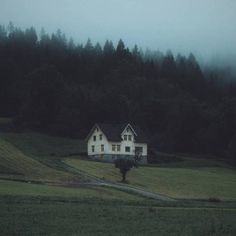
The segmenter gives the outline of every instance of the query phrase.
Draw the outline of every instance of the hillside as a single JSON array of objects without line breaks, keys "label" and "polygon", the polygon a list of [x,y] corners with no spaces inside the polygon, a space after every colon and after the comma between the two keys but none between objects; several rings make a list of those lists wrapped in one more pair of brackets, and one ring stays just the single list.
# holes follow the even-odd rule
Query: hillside
[{"label": "hillside", "polygon": [[[105,186],[86,184],[79,182],[83,176],[95,176],[104,180],[109,180],[120,186],[120,173],[112,164],[82,160],[80,155],[74,155],[78,153],[83,153],[85,147],[83,141],[74,139],[55,137],[37,133],[5,133],[0,133],[0,230],[5,235],[55,235],[85,235],[120,235],[120,231],[127,235],[156,235],[156,231],[161,235],[173,234],[184,235],[234,235],[235,229],[235,171],[226,165],[213,161],[187,159],[183,161],[151,165],[131,170],[128,174],[128,183],[125,187],[133,187],[164,194],[175,197],[178,201],[162,201],[155,199],[144,198],[136,193],[109,185]],[[77,181],[72,183],[66,181],[72,178]]]},{"label": "hillside", "polygon": [[57,181],[63,179],[67,179],[73,177],[70,174],[53,169],[26,155],[19,149],[17,148],[9,142],[4,140],[3,138],[0,138],[0,177],[12,179],[18,179],[30,180]]},{"label": "hillside", "polygon": [[[93,162],[80,159],[82,154],[86,152],[86,146],[83,140],[57,137],[33,132],[15,133],[6,132],[0,134],[0,168],[1,176],[13,178],[55,181],[61,179],[67,179],[71,172],[79,178],[84,178],[83,173],[92,175],[99,178],[116,182],[120,182],[120,173],[112,164],[106,163]],[[128,173],[129,186],[133,186],[157,193],[159,193],[176,198],[189,198],[194,199],[199,198],[203,199],[216,198],[232,200],[236,198],[235,185],[236,187],[236,175],[235,169],[230,168],[230,166],[224,162],[201,158],[179,155],[177,160],[170,155],[168,158],[168,163],[162,163],[134,169]],[[166,154],[164,158],[162,153],[157,153],[158,157],[166,159]]]},{"label": "hillside", "polygon": [[[128,174],[129,186],[133,186],[153,192],[179,199],[203,199],[207,200],[211,199],[230,200],[236,200],[236,171],[223,163],[201,159],[201,161],[190,158],[184,158],[187,159],[179,163],[173,163],[162,165],[163,164],[157,165],[141,166],[138,168],[133,168]],[[74,157],[65,159],[65,163],[91,175],[99,178],[117,183],[120,183],[121,179],[121,174],[119,173],[119,169],[116,169],[113,164],[83,160]],[[203,167],[205,162],[207,167]]]},{"label": "hillside", "polygon": [[45,34],[37,35],[36,30],[32,28],[23,30],[11,25],[10,29],[0,31],[0,116],[10,116],[14,118],[16,128],[45,132],[58,136],[84,138],[93,125],[98,122],[113,123],[120,123],[129,122],[140,126],[145,132],[158,150],[165,152],[177,152],[224,156],[231,159],[235,159],[236,133],[236,84],[228,81],[229,73],[221,73],[212,68],[204,72],[193,54],[175,56],[170,50],[166,53],[155,52],[143,53],[141,49],[136,46],[131,51],[121,39],[116,45],[107,39],[103,47],[99,43],[95,45],[89,40],[85,44],[74,45],[69,43],[59,30],[51,35]]},{"label": "hillside", "polygon": [[86,144],[83,140],[79,139],[65,138],[56,136],[52,136],[40,133],[34,132],[23,132],[19,133],[13,132],[5,132],[0,134],[3,139],[11,143],[18,148],[22,150],[28,155],[32,156],[41,160],[47,157],[48,158],[67,156],[79,154],[86,153]]}]

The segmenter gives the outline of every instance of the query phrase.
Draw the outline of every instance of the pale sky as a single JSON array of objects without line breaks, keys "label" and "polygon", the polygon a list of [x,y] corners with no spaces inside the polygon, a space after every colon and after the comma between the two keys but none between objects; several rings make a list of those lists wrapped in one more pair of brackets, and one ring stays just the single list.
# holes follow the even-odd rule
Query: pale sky
[{"label": "pale sky", "polygon": [[24,28],[34,26],[39,32],[42,27],[49,33],[55,32],[59,28],[66,34],[67,38],[72,37],[76,43],[85,43],[89,37],[93,43],[99,41],[102,45],[106,39],[110,39],[116,44],[121,37],[128,47],[132,47],[136,43],[144,49],[148,48],[165,52],[170,48],[174,53],[179,52],[185,54],[192,52],[196,54],[199,58],[207,59],[219,55],[223,57],[232,56],[236,55],[236,0],[0,0],[0,24],[8,24],[11,20],[15,25]]}]

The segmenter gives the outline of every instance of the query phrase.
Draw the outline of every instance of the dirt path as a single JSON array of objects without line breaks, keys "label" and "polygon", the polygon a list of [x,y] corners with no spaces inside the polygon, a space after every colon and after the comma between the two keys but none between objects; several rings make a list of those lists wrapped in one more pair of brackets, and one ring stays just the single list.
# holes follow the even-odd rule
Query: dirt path
[{"label": "dirt path", "polygon": [[157,200],[168,201],[176,201],[175,199],[159,194],[154,193],[149,191],[132,186],[126,186],[123,184],[113,183],[109,183],[103,182],[105,183],[100,183],[96,185],[99,186],[105,186],[114,188],[131,193],[145,197]]},{"label": "dirt path", "polygon": [[63,184],[65,186],[73,187],[90,186],[94,186],[109,187],[113,188],[130,193],[152,199],[166,201],[176,201],[176,199],[171,198],[167,196],[151,192],[134,186],[131,186],[127,184],[117,183],[110,181],[101,179],[88,174],[86,172],[80,171],[79,171],[76,169],[78,173],[83,175],[87,180],[87,181],[82,183],[80,182],[71,182]]},{"label": "dirt path", "polygon": [[102,179],[99,178],[89,174],[86,172],[70,166],[70,170],[79,174],[85,178],[85,182],[70,182],[62,184],[65,186],[72,187],[91,186],[93,186],[110,187],[133,194],[141,196],[152,199],[166,201],[177,201],[177,200],[164,195],[159,194],[155,193],[133,186],[131,186],[127,184],[118,183]]}]

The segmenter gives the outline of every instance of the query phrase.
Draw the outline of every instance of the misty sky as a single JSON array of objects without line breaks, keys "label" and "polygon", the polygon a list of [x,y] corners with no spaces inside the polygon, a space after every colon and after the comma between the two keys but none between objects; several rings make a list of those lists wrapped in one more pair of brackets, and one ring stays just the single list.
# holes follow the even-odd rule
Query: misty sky
[{"label": "misty sky", "polygon": [[124,40],[127,46],[131,47],[136,43],[143,48],[158,49],[164,52],[170,48],[174,53],[179,52],[187,54],[191,51],[201,58],[209,59],[213,56],[219,55],[223,56],[236,55],[236,0],[0,0],[0,24],[7,24],[11,21],[17,26],[24,28],[29,27],[33,25],[39,32],[42,27],[49,33],[54,32],[59,28],[65,33],[67,37],[72,37],[75,42],[85,43],[89,37],[94,42],[98,41],[102,43],[107,39],[111,39],[115,44],[121,38]]}]

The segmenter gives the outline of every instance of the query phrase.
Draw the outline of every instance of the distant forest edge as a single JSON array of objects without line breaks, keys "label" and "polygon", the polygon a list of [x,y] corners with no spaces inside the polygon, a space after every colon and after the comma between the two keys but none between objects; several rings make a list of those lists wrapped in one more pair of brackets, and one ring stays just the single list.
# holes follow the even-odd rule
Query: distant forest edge
[{"label": "distant forest edge", "polygon": [[39,37],[33,27],[23,30],[10,23],[8,27],[0,26],[0,116],[5,117],[9,116],[14,117],[16,129],[34,129],[53,134],[80,138],[85,136],[93,124],[97,122],[104,122],[115,123],[130,122],[138,125],[144,129],[152,142],[159,150],[171,152],[182,152],[217,155],[234,160],[236,159],[236,84],[227,78],[227,73],[222,73],[211,68],[203,72],[192,53],[187,57],[179,54],[175,58],[169,50],[166,54],[149,51],[143,53],[136,45],[132,50],[126,47],[121,39],[115,47],[112,41],[107,40],[103,47],[98,43],[94,46],[89,39],[85,45],[80,44],[76,45],[72,39],[68,40],[60,30],[50,36],[42,30]]}]

